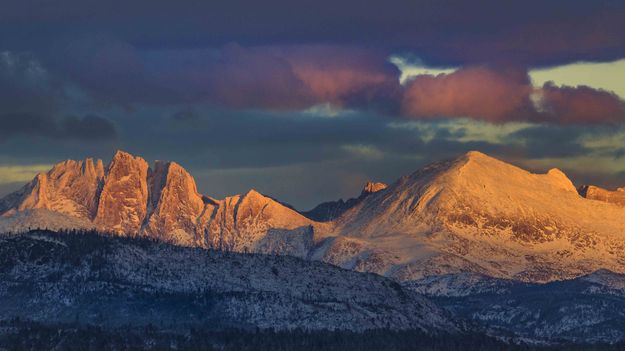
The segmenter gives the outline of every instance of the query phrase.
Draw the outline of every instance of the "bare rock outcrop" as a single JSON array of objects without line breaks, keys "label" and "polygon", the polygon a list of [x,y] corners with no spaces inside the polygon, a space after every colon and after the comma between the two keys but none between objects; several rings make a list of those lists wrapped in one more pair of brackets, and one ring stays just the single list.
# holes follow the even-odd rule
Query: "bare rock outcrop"
[{"label": "bare rock outcrop", "polygon": [[589,185],[584,185],[579,188],[580,195],[588,199],[600,201],[614,204],[625,207],[625,187],[618,188],[614,192],[597,186]]}]

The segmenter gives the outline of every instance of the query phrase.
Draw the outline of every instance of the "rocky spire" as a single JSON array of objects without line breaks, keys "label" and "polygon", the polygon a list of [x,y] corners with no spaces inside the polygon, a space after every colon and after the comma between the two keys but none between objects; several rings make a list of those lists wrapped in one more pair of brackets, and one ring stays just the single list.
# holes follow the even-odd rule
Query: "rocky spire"
[{"label": "rocky spire", "polygon": [[99,199],[95,223],[104,228],[118,232],[129,233],[137,233],[145,219],[147,214],[148,191],[147,178],[149,166],[145,160],[122,151],[118,151],[113,158],[107,170],[103,187]]},{"label": "rocky spire", "polygon": [[185,169],[175,162],[166,163],[157,161],[154,170],[149,178],[151,214],[147,222],[146,232],[159,235],[164,240],[190,245],[201,238],[196,238],[196,233],[201,232],[198,220],[204,209],[204,202],[201,195],[197,191],[195,180]]}]

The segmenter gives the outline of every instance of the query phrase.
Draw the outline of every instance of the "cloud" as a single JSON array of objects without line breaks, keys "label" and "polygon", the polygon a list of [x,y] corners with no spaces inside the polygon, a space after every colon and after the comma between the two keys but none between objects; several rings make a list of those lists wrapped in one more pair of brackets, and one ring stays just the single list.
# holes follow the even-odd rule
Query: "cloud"
[{"label": "cloud", "polygon": [[516,68],[479,66],[462,68],[448,74],[430,75],[419,75],[407,83],[401,104],[402,114],[408,118],[421,119],[454,118],[464,117],[498,123],[518,121],[544,122],[558,124],[597,124],[621,122],[625,121],[625,102],[614,93],[585,86],[572,87],[566,86],[557,86],[549,82],[538,88],[533,87],[526,70]]},{"label": "cloud", "polygon": [[588,62],[579,62],[567,65],[531,70],[530,75],[535,84],[542,85],[547,82],[552,81],[558,85],[566,85],[570,86],[585,85],[595,88],[611,91],[625,99],[625,83],[621,77],[625,76],[625,59],[615,61],[602,63]]},{"label": "cloud", "polygon": [[415,118],[467,117],[494,122],[503,122],[508,120],[521,119],[530,105],[529,95],[532,90],[531,83],[525,71],[512,69],[495,69],[484,67],[469,67],[447,74],[417,76],[407,84],[406,89],[402,102],[402,114]]},{"label": "cloud", "polygon": [[350,47],[344,47],[329,45],[300,46],[272,48],[268,50],[280,53],[292,66],[294,74],[304,83],[317,103],[329,103],[343,107],[356,106],[360,108],[367,107],[381,108],[385,102],[392,102],[400,92],[399,79],[400,73],[399,69],[388,61],[387,56],[383,51]]},{"label": "cloud", "polygon": [[128,106],[139,104],[164,105],[183,104],[189,106],[197,104],[211,104],[236,109],[256,109],[274,111],[300,111],[324,105],[337,109],[368,110],[390,116],[399,114],[412,118],[422,119],[464,117],[499,123],[514,121],[533,121],[555,123],[603,123],[623,120],[622,103],[616,95],[586,87],[557,87],[551,83],[539,88],[533,86],[526,68],[514,65],[488,65],[466,66],[450,73],[434,75],[420,74],[400,86],[401,71],[389,61],[385,51],[348,46],[326,45],[292,45],[243,47],[237,44],[229,44],[217,49],[142,51],[129,44],[97,35],[92,41],[84,38],[63,46],[69,54],[61,61],[53,55],[49,62],[57,76],[66,76],[92,94],[97,101]]},{"label": "cloud", "polygon": [[[61,118],[74,103],[66,92],[68,87],[79,86],[93,99],[94,106],[114,105],[128,107],[144,104],[157,106],[210,104],[236,109],[250,109],[272,111],[302,111],[328,105],[330,111],[339,109],[369,111],[388,116],[401,115],[413,119],[468,118],[498,123],[517,121],[545,122],[559,124],[609,123],[623,121],[625,108],[619,97],[608,92],[587,87],[558,87],[551,83],[538,88],[534,87],[526,69],[515,65],[489,65],[467,66],[450,73],[418,75],[401,85],[399,68],[390,63],[384,51],[347,46],[327,45],[292,45],[245,47],[232,43],[219,49],[142,51],[129,44],[99,35],[88,41],[88,36],[59,47],[68,55],[51,54],[44,59],[45,67],[39,61],[28,55],[5,54],[0,70],[0,89],[10,97],[0,109],[0,117],[6,127],[2,135],[17,134],[64,135],[77,138],[86,135],[110,140],[116,135],[114,123],[102,118]],[[17,89],[8,89],[15,84]]]},{"label": "cloud", "polygon": [[52,120],[41,115],[30,113],[12,113],[0,113],[0,142],[5,140],[10,137],[18,135],[41,135],[48,134],[54,131],[56,128]]},{"label": "cloud", "polygon": [[545,66],[581,60],[608,60],[625,57],[625,4],[619,1],[556,0],[547,2],[538,0],[507,2],[492,0],[469,2],[462,0],[439,1],[429,0],[418,1],[392,0],[382,3],[365,3],[354,0],[335,1],[321,0],[308,4],[294,3],[282,0],[270,0],[259,3],[242,0],[235,0],[217,4],[212,2],[200,3],[192,0],[170,1],[137,0],[130,3],[119,0],[108,1],[86,0],[58,0],[54,7],[36,6],[22,0],[5,0],[0,18],[0,42],[13,47],[40,47],[55,38],[89,33],[106,33],[138,47],[156,49],[219,47],[231,42],[238,42],[248,46],[321,43],[375,47],[389,51],[402,50],[417,53],[430,64],[461,65],[513,61],[519,64]]},{"label": "cloud", "polygon": [[107,140],[117,138],[117,132],[113,123],[109,119],[94,115],[87,115],[81,118],[75,117],[68,117],[61,122],[59,128],[55,133],[59,136],[93,141],[94,140]]},{"label": "cloud", "polygon": [[[54,38],[53,42],[43,45],[44,49],[38,51],[40,55],[40,59],[52,75],[59,77],[66,83],[71,83],[97,99],[101,103],[131,104],[136,102],[149,101],[158,101],[167,95],[163,88],[150,81],[146,71],[145,61],[140,52],[132,45],[111,35],[101,34],[78,33],[70,37]],[[159,92],[158,96],[153,92]]]},{"label": "cloud", "polygon": [[[177,160],[194,175],[202,192],[219,197],[243,192],[253,187],[302,208],[309,207],[323,200],[357,195],[362,181],[369,179],[391,182],[431,161],[454,157],[469,150],[476,149],[510,161],[556,157],[572,161],[583,155],[596,155],[594,145],[592,149],[583,141],[588,137],[604,140],[613,128],[606,126],[559,126],[533,123],[499,124],[468,119],[406,120],[382,118],[374,113],[353,112],[333,118],[320,118],[299,113],[284,112],[242,111],[208,107],[196,110],[198,118],[189,123],[178,123],[166,110],[156,114],[152,108],[140,108],[127,120],[116,119],[116,123],[124,123],[123,131],[133,130],[131,135],[120,133],[119,138],[111,143],[94,143],[85,139],[69,142],[64,139],[50,142],[49,138],[15,138],[0,147],[0,164],[31,163],[53,163],[69,158],[100,157],[107,161],[118,147],[140,155],[149,160]],[[544,166],[559,167],[563,162],[555,161]],[[614,139],[616,146],[622,138]]]},{"label": "cloud", "polygon": [[60,120],[54,117],[37,114],[23,113],[5,113],[0,115],[0,143],[10,137],[21,136],[41,136],[49,138],[55,138],[78,139],[91,141],[106,140],[114,139],[117,135],[117,131],[115,125],[109,120],[105,118],[93,115],[87,115],[83,117],[77,117],[71,116]]},{"label": "cloud", "polygon": [[153,105],[210,103],[239,109],[300,110],[326,103],[337,107],[380,108],[389,104],[399,92],[399,70],[388,61],[384,51],[329,45],[294,45],[245,47],[232,43],[219,48],[180,50],[140,50],[129,43],[98,35],[92,37],[85,35],[58,45],[45,56],[45,61],[57,76],[66,77],[102,103],[113,103],[128,106],[144,103]]},{"label": "cloud", "polygon": [[8,51],[1,51],[0,56],[0,111],[15,113],[15,114],[30,113],[37,111],[54,111],[58,109],[63,97],[63,92],[57,80],[53,79],[37,59],[30,53],[24,53]]},{"label": "cloud", "polygon": [[204,70],[203,77],[207,80],[202,83],[209,87],[206,98],[223,105],[234,107],[257,107],[271,109],[295,109],[314,104],[314,99],[304,82],[296,75],[290,62],[286,61],[284,57],[262,50],[244,48],[237,45],[228,45],[222,49],[217,59],[209,63],[204,67],[196,67]]},{"label": "cloud", "polygon": [[204,99],[226,106],[244,108],[263,108],[273,110],[300,110],[324,103],[339,107],[357,106],[360,110],[372,106],[377,108],[391,95],[397,93],[399,70],[387,61],[385,55],[380,52],[355,48],[323,45],[276,46],[244,48],[233,43],[221,49],[216,59],[205,62],[203,66],[190,67],[190,72],[201,72],[200,87],[207,87]]},{"label": "cloud", "polygon": [[569,126],[547,125],[531,125],[508,135],[508,140],[516,140],[522,143],[523,147],[523,154],[525,158],[569,157],[582,155],[590,153],[590,149],[583,145],[581,139],[587,132],[586,128],[579,126]]},{"label": "cloud", "polygon": [[539,108],[544,121],[549,121],[553,120],[558,123],[570,124],[571,123],[583,124],[600,123],[612,123],[625,121],[625,101],[615,94],[604,90],[594,89],[587,86],[579,86],[575,87],[565,86],[558,87],[548,81],[542,88],[538,90],[539,98]]},{"label": "cloud", "polygon": [[0,53],[0,143],[8,138],[20,135],[31,136],[35,135],[56,138],[85,139],[109,139],[115,137],[116,133],[115,127],[110,120],[92,115],[87,115],[81,118],[75,117],[60,117],[65,114],[62,109],[69,103],[69,98],[66,93],[66,83],[52,75],[31,53],[5,51]]}]

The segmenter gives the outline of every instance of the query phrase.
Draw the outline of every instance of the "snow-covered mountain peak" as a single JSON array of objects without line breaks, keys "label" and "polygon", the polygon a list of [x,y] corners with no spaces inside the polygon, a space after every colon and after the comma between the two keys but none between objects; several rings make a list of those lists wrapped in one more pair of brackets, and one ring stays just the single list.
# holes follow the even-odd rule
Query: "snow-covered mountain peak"
[{"label": "snow-covered mountain peak", "polygon": [[580,197],[572,183],[563,172],[553,169],[546,173],[536,174],[478,152],[470,152],[452,160],[432,163],[390,185],[385,191],[373,194],[347,211],[336,221],[338,234],[365,240],[359,251],[364,252],[370,247],[390,258],[383,264],[375,264],[384,271],[399,263],[404,268],[387,271],[404,280],[426,275],[466,271],[494,276],[534,281],[544,281],[572,277],[604,267],[625,272],[625,267],[619,263],[618,251],[625,246],[622,236],[625,226],[622,221],[625,211],[613,205],[587,200]]},{"label": "snow-covered mountain peak", "polygon": [[471,151],[441,166],[434,183],[447,189],[463,187],[457,191],[467,191],[471,195],[487,196],[491,200],[495,200],[499,197],[526,195],[530,192],[547,193],[559,192],[563,190],[576,196],[577,190],[569,178],[559,169],[553,168],[544,174],[531,173],[521,168],[477,151]]}]

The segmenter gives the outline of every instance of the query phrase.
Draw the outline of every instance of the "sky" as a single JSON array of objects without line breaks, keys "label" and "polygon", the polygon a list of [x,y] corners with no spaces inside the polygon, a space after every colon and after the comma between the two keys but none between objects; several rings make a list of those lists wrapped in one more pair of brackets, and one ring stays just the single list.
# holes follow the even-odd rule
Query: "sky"
[{"label": "sky", "polygon": [[625,184],[625,1],[497,1],[424,0],[374,2],[323,0],[312,2],[273,0],[262,1],[62,0],[5,0],[0,15],[0,196],[12,192],[55,163],[66,159],[103,158],[107,163],[118,148],[141,156],[148,160],[176,160],[196,178],[200,192],[218,198],[254,189],[305,210],[323,201],[357,196],[366,180],[390,182],[432,161],[453,157],[470,150],[478,150],[536,172],[561,167],[577,185],[591,183],[610,188]]}]

